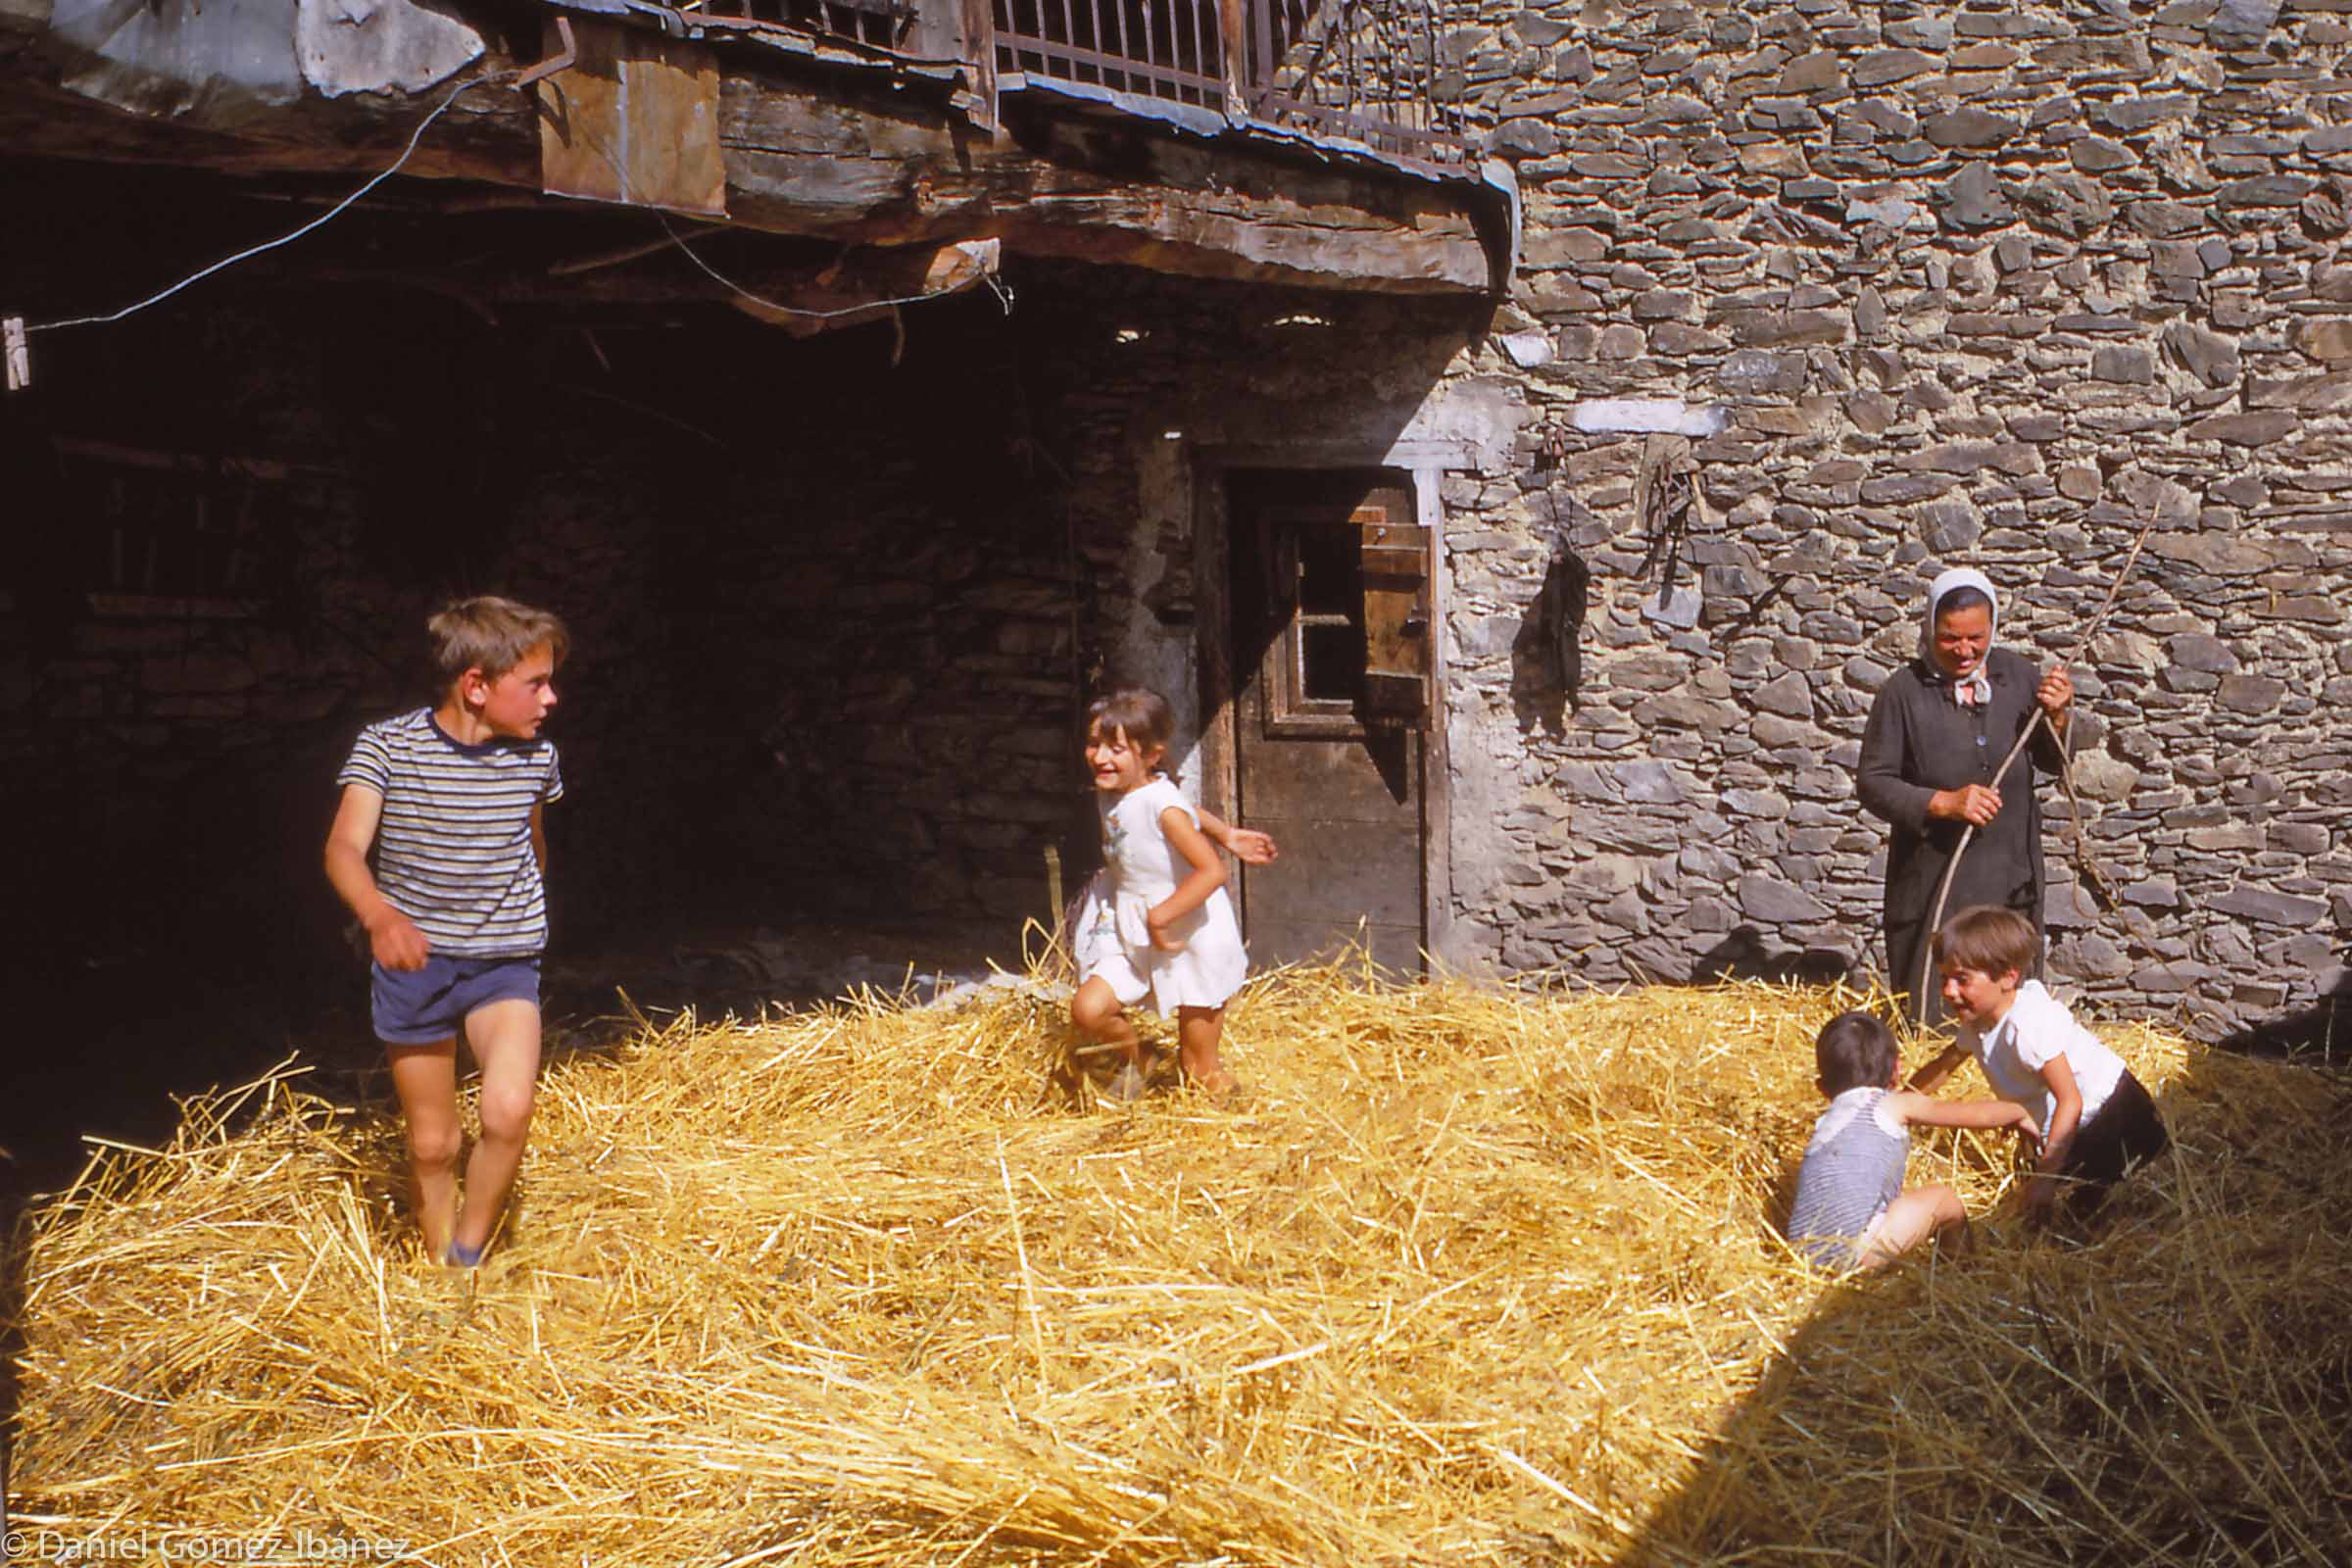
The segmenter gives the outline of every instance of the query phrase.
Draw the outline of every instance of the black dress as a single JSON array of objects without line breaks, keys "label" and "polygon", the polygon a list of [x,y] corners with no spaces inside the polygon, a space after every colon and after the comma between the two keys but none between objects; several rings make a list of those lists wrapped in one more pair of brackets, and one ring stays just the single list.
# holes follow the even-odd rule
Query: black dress
[{"label": "black dress", "polygon": [[[1919,987],[1938,887],[1967,824],[1928,817],[1928,801],[1936,792],[1974,784],[1997,787],[2004,800],[2000,812],[1974,837],[1943,906],[1944,918],[1976,905],[2006,906],[2024,913],[2040,932],[2043,873],[2034,769],[2056,772],[2064,763],[2058,748],[2046,731],[2039,733],[1997,786],[1991,775],[2035,712],[2039,674],[2033,662],[2010,650],[1993,648],[1984,665],[1992,691],[1988,703],[1965,708],[1953,702],[1950,680],[1925,656],[1896,671],[1880,690],[1869,716],[1856,772],[1861,805],[1892,826],[1885,882],[1885,937],[1892,989],[1908,994]],[[1938,981],[1930,977],[1927,1016],[1932,1022],[1943,1019]]]}]

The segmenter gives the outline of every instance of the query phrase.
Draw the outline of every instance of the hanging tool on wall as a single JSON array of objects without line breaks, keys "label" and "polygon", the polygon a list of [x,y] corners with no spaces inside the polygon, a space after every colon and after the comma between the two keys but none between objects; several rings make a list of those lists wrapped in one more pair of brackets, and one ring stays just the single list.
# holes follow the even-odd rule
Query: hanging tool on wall
[{"label": "hanging tool on wall", "polygon": [[1569,431],[1563,424],[1546,425],[1536,451],[1538,466],[1544,469],[1556,469],[1565,464],[1571,449]]},{"label": "hanging tool on wall", "polygon": [[1582,678],[1581,634],[1590,604],[1590,568],[1563,538],[1555,542],[1526,626],[1527,652],[1538,668],[1540,682],[1544,689],[1561,694],[1571,711],[1577,707]]},{"label": "hanging tool on wall", "polygon": [[1514,665],[1533,672],[1536,690],[1562,698],[1568,711],[1577,708],[1582,684],[1581,636],[1591,604],[1591,571],[1588,563],[1576,553],[1569,526],[1562,521],[1557,494],[1549,489],[1544,492],[1551,522],[1551,546],[1542,580],[1513,646]]},{"label": "hanging tool on wall", "polygon": [[1685,594],[1676,593],[1676,578],[1686,551],[1695,499],[1690,440],[1678,436],[1658,434],[1647,437],[1636,482],[1636,505],[1646,544],[1642,575],[1657,572],[1658,592],[1642,601],[1643,616],[1684,630],[1697,625],[1701,599],[1695,584]]}]

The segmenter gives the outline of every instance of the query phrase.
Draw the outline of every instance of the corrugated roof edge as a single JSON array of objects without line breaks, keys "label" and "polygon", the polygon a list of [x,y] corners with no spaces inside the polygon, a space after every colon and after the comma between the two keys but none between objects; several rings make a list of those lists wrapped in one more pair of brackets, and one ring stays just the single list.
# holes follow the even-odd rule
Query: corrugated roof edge
[{"label": "corrugated roof edge", "polygon": [[952,82],[965,75],[965,63],[956,58],[916,56],[840,38],[830,38],[754,19],[722,18],[683,12],[655,0],[538,0],[547,8],[612,17],[644,19],[673,37],[702,40],[738,39],[792,56],[830,64],[873,68]]},{"label": "corrugated roof edge", "polygon": [[1385,170],[1407,172],[1445,183],[1492,184],[1474,147],[1460,164],[1442,164],[1387,153],[1358,139],[1323,135],[1294,126],[1193,105],[1040,74],[1007,73],[997,78],[1000,94],[1035,90],[1111,108],[1136,117],[1152,120],[1200,135],[1211,137],[1238,131],[1290,144],[1326,157],[1375,165]]}]

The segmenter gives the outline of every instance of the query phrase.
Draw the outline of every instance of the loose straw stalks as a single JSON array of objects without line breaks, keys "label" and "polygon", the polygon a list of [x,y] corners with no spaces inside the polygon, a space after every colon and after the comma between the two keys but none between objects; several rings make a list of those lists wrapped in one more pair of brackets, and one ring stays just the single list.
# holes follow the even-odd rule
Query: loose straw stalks
[{"label": "loose straw stalks", "polygon": [[1061,1098],[1049,1074],[1071,1035],[1052,998],[1004,988],[952,1011],[883,999],[649,1033],[616,1054],[556,1056],[545,1069],[516,1206],[501,1250],[464,1280],[425,1264],[394,1190],[405,1158],[396,1115],[342,1113],[274,1082],[232,1123],[209,1101],[159,1154],[107,1153],[73,1193],[36,1208],[21,1265],[13,1523],[77,1559],[316,1561],[342,1543],[375,1563],[837,1568],[1654,1568],[1803,1562],[2216,1568],[2327,1561],[2352,1534],[2352,1392],[2343,1380],[2342,1301],[2352,1298],[2352,1162],[2325,1081],[2132,1025],[2103,1034],[2162,1103],[2176,1152],[2122,1184],[2094,1240],[2041,1241],[2020,1227],[2010,1140],[1943,1131],[1920,1138],[1911,1178],[1951,1184],[1979,1221],[1976,1252],[1845,1282],[1801,1266],[1773,1227],[1779,1197],[1819,1111],[1810,1042],[1826,1018],[1877,997],[1752,985],[1623,993],[1395,984],[1361,962],[1258,977],[1231,1008],[1227,1056],[1253,1094],[1241,1112],[1177,1094],[1115,1109]]},{"label": "loose straw stalks", "polygon": [[[2081,810],[2072,776],[2070,744],[2037,702],[2031,721],[2025,725],[1992,776],[1997,786],[2039,727],[2047,729],[2058,747],[2061,760],[2060,774],[2074,808],[2073,818],[2078,857],[2089,875],[2104,888],[2106,880],[2090,859],[2081,838]],[[1944,908],[1960,862],[1975,838],[1978,824],[1968,823],[1941,878],[1928,926],[1915,1001],[1918,1024],[1927,1025],[1935,959],[1934,933],[1940,929]],[[2087,649],[2117,601],[2158,520],[2157,503],[2152,502],[2147,519],[2102,602],[2063,662],[2071,664]]]}]

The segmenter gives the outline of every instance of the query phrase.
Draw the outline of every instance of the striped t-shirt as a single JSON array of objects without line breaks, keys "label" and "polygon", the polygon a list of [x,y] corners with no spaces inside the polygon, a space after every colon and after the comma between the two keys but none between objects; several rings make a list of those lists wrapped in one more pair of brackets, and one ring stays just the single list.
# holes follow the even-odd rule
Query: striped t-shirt
[{"label": "striped t-shirt", "polygon": [[434,721],[430,708],[367,725],[338,776],[338,785],[370,789],[383,800],[376,839],[376,882],[383,896],[423,933],[437,955],[471,957],[523,957],[543,951],[548,933],[544,886],[529,834],[533,808],[564,794],[555,746],[545,740],[496,740],[469,747],[454,740]]}]

